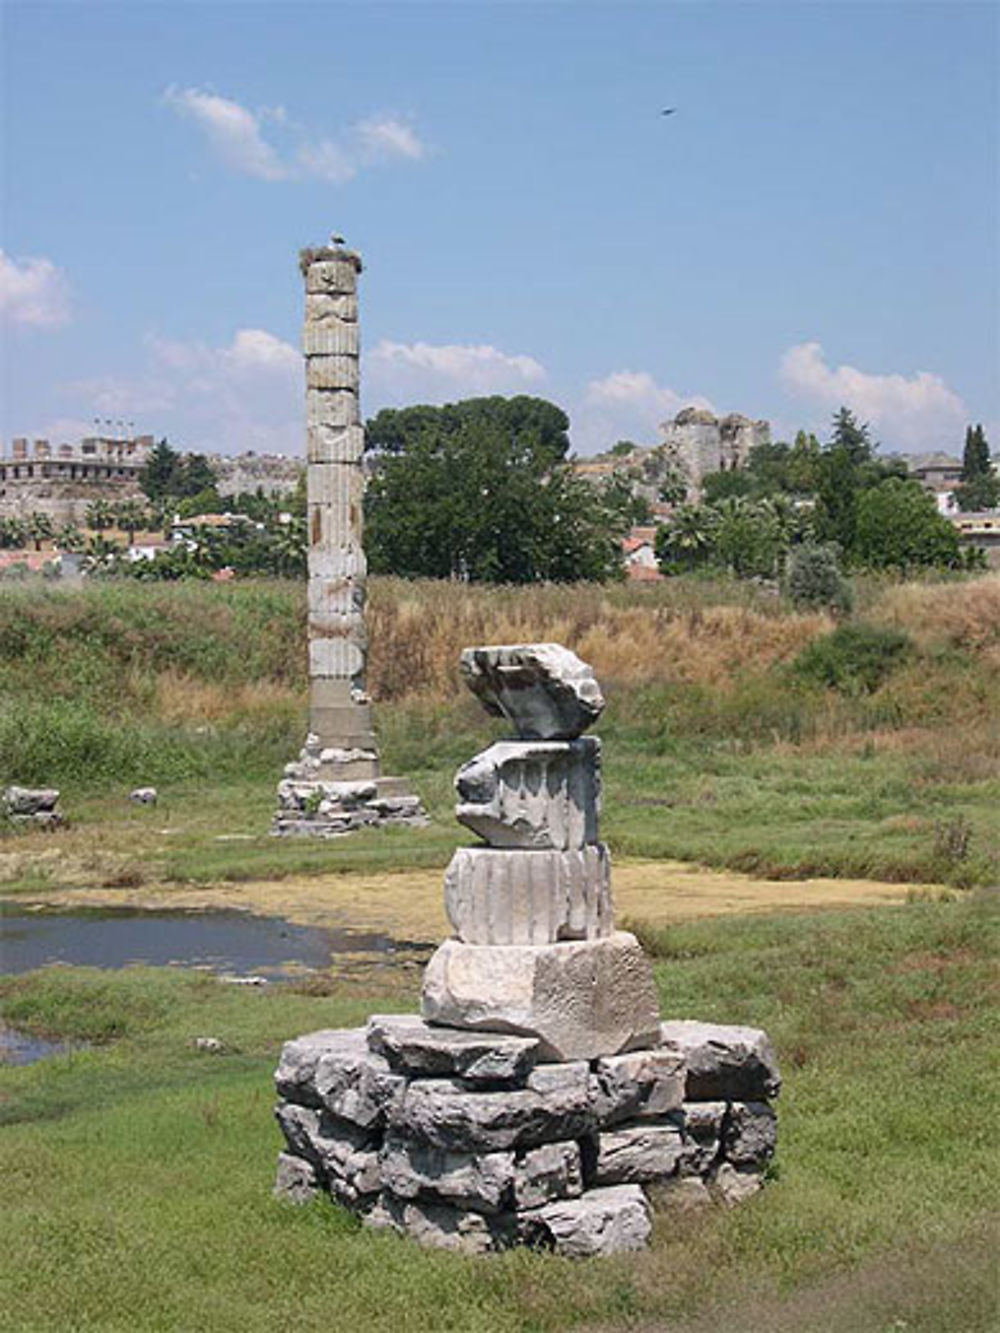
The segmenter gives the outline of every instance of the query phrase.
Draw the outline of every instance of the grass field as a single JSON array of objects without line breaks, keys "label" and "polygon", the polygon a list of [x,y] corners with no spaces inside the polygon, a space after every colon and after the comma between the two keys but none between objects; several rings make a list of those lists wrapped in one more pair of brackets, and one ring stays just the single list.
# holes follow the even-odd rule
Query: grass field
[{"label": "grass field", "polygon": [[[873,682],[852,658],[829,650],[834,624],[823,615],[797,613],[779,598],[746,584],[680,579],[651,587],[494,589],[373,579],[371,672],[386,771],[410,775],[435,819],[430,830],[402,835],[362,835],[324,847],[276,844],[266,836],[281,767],[297,750],[306,727],[301,589],[290,584],[93,586],[71,592],[21,587],[0,592],[0,780],[59,785],[76,829],[59,840],[59,873],[94,884],[130,878],[207,881],[343,870],[442,866],[462,836],[451,815],[453,770],[499,733],[458,682],[458,650],[470,642],[551,639],[568,643],[594,664],[609,701],[599,728],[605,742],[605,834],[617,854],[684,859],[776,877],[833,875],[969,885],[997,882],[1000,832],[1000,577],[960,582],[858,585],[859,626],[906,636],[903,654],[877,661]],[[0,877],[12,886],[54,873],[51,839],[0,835]],[[132,785],[152,782],[162,791],[156,812],[134,812],[124,798]],[[819,650],[836,683],[802,668],[803,654]]]},{"label": "grass field", "polygon": [[[423,1252],[396,1238],[366,1233],[331,1204],[295,1209],[268,1194],[279,1138],[270,1116],[269,1078],[281,1040],[314,1027],[362,1022],[370,1010],[412,1007],[416,982],[385,973],[380,980],[249,991],[188,974],[138,970],[114,974],[54,968],[0,984],[8,1021],[33,1031],[98,1043],[23,1069],[0,1069],[1,1250],[6,1280],[0,1327],[12,1330],[322,1330],[504,1333],[575,1329],[828,1333],[978,1333],[997,1326],[990,1214],[996,1194],[995,1090],[988,1073],[986,1048],[996,1015],[996,900],[973,893],[955,901],[859,911],[698,922],[648,934],[665,1013],[764,1025],[775,1039],[784,1074],[778,1157],[767,1190],[738,1209],[660,1222],[648,1253],[582,1264],[528,1252],[478,1259]],[[220,1037],[227,1053],[209,1056],[193,1048],[199,1034]]]}]

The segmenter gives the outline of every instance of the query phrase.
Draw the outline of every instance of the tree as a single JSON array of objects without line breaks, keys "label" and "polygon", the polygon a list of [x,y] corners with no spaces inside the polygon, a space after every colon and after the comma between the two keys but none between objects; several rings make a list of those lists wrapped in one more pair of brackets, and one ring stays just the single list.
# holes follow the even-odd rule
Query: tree
[{"label": "tree", "polygon": [[847,451],[851,461],[856,466],[872,458],[873,446],[870,436],[870,428],[867,423],[859,424],[851,411],[846,406],[842,406],[833,417],[830,445],[831,449],[841,448]]},{"label": "tree", "polygon": [[850,586],[841,573],[838,548],[831,545],[804,544],[791,549],[786,574],[786,592],[797,607],[828,608],[839,615],[850,611],[852,599]]},{"label": "tree", "polygon": [[134,544],[136,531],[145,526],[148,521],[149,516],[141,504],[135,500],[120,501],[115,507],[115,520],[119,527],[127,533],[130,546]]},{"label": "tree", "polygon": [[160,501],[168,495],[176,494],[175,480],[180,464],[180,456],[163,437],[151,450],[144,465],[139,474],[139,485],[148,498],[153,501]]},{"label": "tree", "polygon": [[842,443],[824,451],[821,457],[816,499],[816,528],[819,539],[824,542],[835,543],[848,555],[853,551],[855,537],[856,503],[859,488],[857,470],[848,447]]},{"label": "tree", "polygon": [[967,426],[960,486],[955,489],[955,498],[959,509],[966,512],[994,508],[1000,504],[1000,480],[993,466],[990,451],[982,425]]},{"label": "tree", "polygon": [[73,523],[66,523],[55,533],[55,543],[60,550],[66,552],[77,552],[82,551],[85,545],[84,533]]},{"label": "tree", "polygon": [[54,526],[50,517],[47,513],[37,511],[30,514],[27,521],[26,529],[29,539],[33,541],[36,552],[40,551],[42,541],[51,539],[54,533]]},{"label": "tree", "polygon": [[86,522],[88,528],[101,534],[112,525],[114,517],[112,505],[106,500],[98,498],[86,507]]},{"label": "tree", "polygon": [[683,504],[676,509],[669,523],[661,526],[657,533],[655,550],[662,572],[672,574],[693,570],[708,563],[713,550],[717,517],[714,511],[706,507]]},{"label": "tree", "polygon": [[872,568],[905,570],[917,567],[958,567],[962,563],[957,532],[952,524],[938,512],[933,497],[916,482],[891,478],[857,496],[855,554],[859,562]]},{"label": "tree", "polygon": [[441,407],[421,406],[380,412],[367,426],[367,443],[375,464],[365,501],[366,524],[365,541],[371,570],[405,575],[519,583],[541,579],[564,580],[620,576],[620,536],[629,523],[609,511],[600,494],[573,474],[565,460],[569,445],[567,417],[558,407],[544,400],[522,396],[473,399]]},{"label": "tree", "polygon": [[765,503],[756,505],[741,497],[731,497],[714,506],[717,517],[714,535],[714,555],[717,561],[738,577],[775,577],[780,559],[787,547],[782,525],[774,509]]}]

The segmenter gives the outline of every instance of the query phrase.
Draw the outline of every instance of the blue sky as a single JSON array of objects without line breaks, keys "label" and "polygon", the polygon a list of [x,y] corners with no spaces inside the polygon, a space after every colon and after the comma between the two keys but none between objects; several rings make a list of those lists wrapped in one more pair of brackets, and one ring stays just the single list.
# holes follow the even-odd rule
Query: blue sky
[{"label": "blue sky", "polygon": [[521,391],[551,398],[570,414],[574,447],[584,455],[624,437],[655,443],[657,423],[692,401],[771,420],[779,437],[803,426],[821,433],[842,401],[871,423],[886,450],[960,449],[965,422],[983,420],[995,449],[1000,443],[1000,344],[998,340],[998,8],[994,3],[718,2],[438,3],[17,3],[3,4],[3,442],[20,433],[71,439],[109,418],[198,450],[302,452],[301,290],[296,251],[339,230],[362,252],[363,408]]}]

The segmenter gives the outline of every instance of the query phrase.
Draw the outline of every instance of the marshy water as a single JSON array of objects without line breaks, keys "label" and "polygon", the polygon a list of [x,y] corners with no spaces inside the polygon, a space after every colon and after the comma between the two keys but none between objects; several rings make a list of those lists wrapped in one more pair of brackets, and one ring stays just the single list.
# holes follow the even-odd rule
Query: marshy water
[{"label": "marshy water", "polygon": [[10,902],[0,905],[0,973],[15,974],[52,964],[80,965],[114,969],[134,964],[187,967],[235,975],[259,974],[277,980],[328,967],[337,955],[373,955],[389,962],[397,952],[424,947],[384,935],[297,925],[279,918],[261,917],[238,911],[168,912],[129,909],[60,911],[30,910]]}]

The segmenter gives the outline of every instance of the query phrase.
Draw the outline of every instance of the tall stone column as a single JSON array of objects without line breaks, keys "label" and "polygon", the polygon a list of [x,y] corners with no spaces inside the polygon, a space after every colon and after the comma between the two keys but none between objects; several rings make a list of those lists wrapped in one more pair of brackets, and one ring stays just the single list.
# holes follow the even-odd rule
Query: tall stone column
[{"label": "tall stone column", "polygon": [[302,251],[299,264],[305,281],[305,319],[303,333],[306,385],[309,702],[309,733],[298,761],[288,765],[279,790],[280,807],[272,832],[329,836],[372,823],[424,821],[421,805],[402,779],[382,777],[366,682],[367,639],[364,616],[366,565],[362,542],[364,476],[362,463],[364,440],[359,401],[360,378],[357,279],[363,267],[358,253],[334,246]]}]

